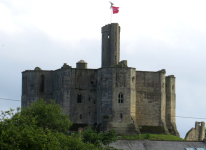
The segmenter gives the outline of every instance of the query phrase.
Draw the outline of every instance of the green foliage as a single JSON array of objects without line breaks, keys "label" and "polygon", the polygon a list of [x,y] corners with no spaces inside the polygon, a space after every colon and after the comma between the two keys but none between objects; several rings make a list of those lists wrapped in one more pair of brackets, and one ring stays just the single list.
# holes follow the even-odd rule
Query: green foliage
[{"label": "green foliage", "polygon": [[100,133],[98,134],[96,130],[92,130],[92,128],[91,127],[87,127],[86,131],[85,131],[82,133],[83,137],[83,142],[87,143],[88,142],[93,144],[98,147],[101,147],[103,145],[108,145],[113,142],[117,141],[117,137],[115,133],[116,133],[115,130],[113,130],[107,133]]},{"label": "green foliage", "polygon": [[131,135],[124,135],[118,136],[119,141],[120,139],[135,140],[135,139],[142,140],[146,140],[144,139],[159,141],[157,140],[164,141],[186,141],[186,140],[179,137],[173,135],[169,135],[155,134],[144,134],[136,135],[138,134],[135,134]]},{"label": "green foliage", "polygon": [[[33,102],[30,107],[26,108],[28,109],[23,108],[21,111],[21,115],[23,116],[27,116],[32,117],[30,118],[36,117],[36,125],[43,128],[43,130],[47,130],[45,129],[48,128],[53,131],[64,132],[66,132],[72,124],[69,119],[69,115],[68,114],[64,115],[62,114],[62,110],[60,106],[61,105],[55,104],[56,103],[52,100],[51,99],[50,104],[46,105],[46,102],[42,99],[41,99],[37,102]],[[30,123],[30,119],[22,122],[20,120],[19,125],[21,125],[22,123],[26,123],[28,126]]]},{"label": "green foliage", "polygon": [[[43,126],[39,125],[39,122],[38,117],[41,117],[41,115],[32,117],[31,113],[32,114],[36,114],[29,109],[25,110],[24,108],[21,112],[22,113],[19,112],[20,108],[17,108],[17,113],[10,118],[12,119],[4,118],[7,114],[11,116],[13,110],[11,108],[10,111],[7,111],[3,112],[2,110],[3,121],[0,122],[0,149],[5,150],[11,150],[9,149],[18,150],[26,150],[28,149],[33,150],[37,150],[41,149],[44,150],[48,149],[52,150],[61,149],[68,149],[68,137],[65,135],[57,131],[53,131],[48,128],[46,128]],[[44,107],[41,104],[42,108]],[[68,123],[67,126],[69,126]],[[46,108],[45,111],[47,110]]]},{"label": "green foliage", "polygon": [[[88,142],[83,143],[83,139],[77,134],[68,135],[66,132],[72,124],[69,119],[69,115],[63,115],[60,106],[56,104],[51,99],[51,103],[47,105],[41,98],[38,102],[34,102],[31,106],[26,109],[24,107],[20,112],[20,108],[17,108],[17,113],[15,114],[13,113],[14,109],[10,109],[10,111],[6,111],[1,114],[2,118],[4,118],[0,122],[0,150],[41,150],[92,150],[110,150],[114,148],[107,147],[102,148],[100,143],[97,148],[98,143],[93,141],[96,145]],[[105,136],[101,135],[101,139],[102,143],[107,144],[109,138],[105,138],[106,133]],[[92,132],[91,135],[86,135],[90,138],[92,138],[93,134]],[[8,115],[12,117],[9,119],[4,117]],[[111,132],[108,136],[112,136]]]}]

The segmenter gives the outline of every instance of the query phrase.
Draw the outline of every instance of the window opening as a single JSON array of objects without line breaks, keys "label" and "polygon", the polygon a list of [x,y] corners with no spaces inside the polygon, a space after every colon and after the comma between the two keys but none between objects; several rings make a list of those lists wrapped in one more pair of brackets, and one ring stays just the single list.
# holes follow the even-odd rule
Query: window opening
[{"label": "window opening", "polygon": [[90,98],[89,96],[89,100],[90,102]]},{"label": "window opening", "polygon": [[118,98],[118,103],[123,103],[124,101],[123,93],[119,93]]},{"label": "window opening", "polygon": [[95,100],[94,103],[95,105]]},{"label": "window opening", "polygon": [[80,119],[82,119],[82,114],[80,114]]},{"label": "window opening", "polygon": [[122,120],[123,116],[123,115],[124,114],[120,113],[120,117]]},{"label": "window opening", "polygon": [[44,92],[44,82],[45,78],[44,75],[41,75],[40,78],[40,91],[38,92]]},{"label": "window opening", "polygon": [[77,96],[77,103],[82,103],[81,95],[80,92]]}]

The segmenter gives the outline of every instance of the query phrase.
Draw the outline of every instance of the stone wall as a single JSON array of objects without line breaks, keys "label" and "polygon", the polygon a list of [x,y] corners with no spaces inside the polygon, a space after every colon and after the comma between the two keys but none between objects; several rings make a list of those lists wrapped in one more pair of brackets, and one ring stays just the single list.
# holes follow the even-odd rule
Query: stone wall
[{"label": "stone wall", "polygon": [[203,140],[205,137],[205,122],[195,122],[195,128],[191,128],[186,134],[185,139],[189,141],[203,141]]},{"label": "stone wall", "polygon": [[[42,98],[48,103],[49,103],[50,99],[53,99],[53,95],[52,94],[53,90],[52,87],[52,83],[53,71],[44,71],[42,70],[38,67],[37,67],[33,70],[27,70],[23,72],[22,73],[22,101],[21,106],[25,106],[26,107],[30,106],[33,101],[35,102]],[[43,81],[42,80],[43,77]],[[43,84],[41,83],[43,82]]]},{"label": "stone wall", "polygon": [[159,72],[138,71],[137,71],[136,72],[136,117],[138,125],[157,126],[161,125],[160,124],[160,109],[161,105],[160,96],[161,96],[160,89],[161,89]]},{"label": "stone wall", "polygon": [[137,123],[140,127],[140,131],[144,133],[150,132],[157,133],[162,133],[169,134],[168,130],[167,130],[165,118],[166,103],[165,82],[165,75],[166,71],[164,69],[162,70],[157,72],[141,71],[136,71],[136,117]]}]

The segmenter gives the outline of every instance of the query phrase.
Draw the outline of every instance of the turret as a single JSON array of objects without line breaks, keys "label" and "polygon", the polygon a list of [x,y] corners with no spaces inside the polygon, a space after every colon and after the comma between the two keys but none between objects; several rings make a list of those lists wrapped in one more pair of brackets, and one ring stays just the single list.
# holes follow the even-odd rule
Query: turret
[{"label": "turret", "polygon": [[118,64],[120,59],[120,27],[118,23],[111,23],[113,24],[104,25],[106,26],[102,27],[102,65],[100,66],[105,67],[109,67]]}]

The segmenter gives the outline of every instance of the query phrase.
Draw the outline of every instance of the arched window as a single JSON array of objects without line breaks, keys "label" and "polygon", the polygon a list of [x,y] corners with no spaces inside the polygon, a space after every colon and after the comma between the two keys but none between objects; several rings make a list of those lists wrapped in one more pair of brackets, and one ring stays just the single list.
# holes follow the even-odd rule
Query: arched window
[{"label": "arched window", "polygon": [[45,78],[44,75],[41,75],[40,78],[40,85],[39,92],[44,92],[44,82]]},{"label": "arched window", "polygon": [[82,119],[82,114],[80,114],[80,119]]},{"label": "arched window", "polygon": [[77,96],[77,103],[82,103],[81,95],[80,92]]},{"label": "arched window", "polygon": [[123,116],[123,115],[124,114],[120,113],[120,117],[122,120]]},{"label": "arched window", "polygon": [[118,101],[119,103],[123,103],[124,102],[123,93],[119,93],[118,97]]}]

